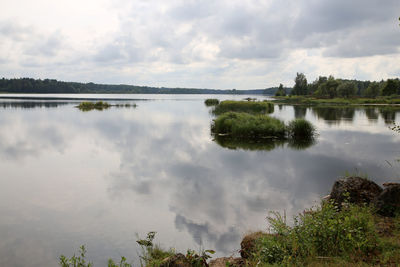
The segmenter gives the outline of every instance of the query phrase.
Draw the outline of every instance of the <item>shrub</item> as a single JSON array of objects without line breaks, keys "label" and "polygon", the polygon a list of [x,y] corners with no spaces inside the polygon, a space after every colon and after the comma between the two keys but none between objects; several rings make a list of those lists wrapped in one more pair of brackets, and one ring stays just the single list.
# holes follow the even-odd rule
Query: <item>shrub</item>
[{"label": "shrub", "polygon": [[247,139],[256,138],[273,138],[284,139],[285,135],[285,126],[283,122],[278,119],[274,118],[264,115],[255,115],[244,113],[232,112],[228,112],[217,117],[213,122],[211,127],[211,131],[215,134],[228,135],[232,138],[243,138]]},{"label": "shrub", "polygon": [[217,99],[206,99],[204,103],[205,103],[206,106],[214,106],[219,104],[219,100]]},{"label": "shrub", "polygon": [[294,119],[289,123],[288,128],[288,137],[289,137],[296,140],[302,139],[300,140],[308,140],[312,139],[315,135],[316,130],[312,123],[304,119]]},{"label": "shrub", "polygon": [[253,113],[260,114],[271,113],[274,111],[274,107],[273,103],[264,101],[240,101],[226,100],[221,102],[214,108],[213,112],[217,115],[219,115],[228,112],[240,112]]}]

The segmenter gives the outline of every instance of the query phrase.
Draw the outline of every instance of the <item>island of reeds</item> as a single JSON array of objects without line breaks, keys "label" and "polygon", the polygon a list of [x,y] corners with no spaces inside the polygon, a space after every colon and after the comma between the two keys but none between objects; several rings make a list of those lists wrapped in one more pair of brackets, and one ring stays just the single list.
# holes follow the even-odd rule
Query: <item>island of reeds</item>
[{"label": "island of reeds", "polygon": [[109,108],[112,106],[119,108],[128,108],[132,107],[134,108],[138,105],[134,104],[127,103],[123,104],[118,104],[112,105],[106,102],[100,101],[96,102],[84,101],[86,102],[82,102],[77,106],[76,106],[79,110],[84,111],[98,110],[101,111]]},{"label": "island of reeds", "polygon": [[265,101],[223,101],[214,107],[213,112],[217,116],[213,121],[211,125],[211,132],[219,144],[238,144],[244,147],[255,147],[247,144],[262,143],[270,143],[264,148],[271,148],[276,147],[271,142],[277,142],[282,144],[283,141],[312,144],[316,134],[316,129],[311,123],[304,119],[295,119],[286,125],[283,121],[267,115],[273,112],[274,108],[273,103]]}]

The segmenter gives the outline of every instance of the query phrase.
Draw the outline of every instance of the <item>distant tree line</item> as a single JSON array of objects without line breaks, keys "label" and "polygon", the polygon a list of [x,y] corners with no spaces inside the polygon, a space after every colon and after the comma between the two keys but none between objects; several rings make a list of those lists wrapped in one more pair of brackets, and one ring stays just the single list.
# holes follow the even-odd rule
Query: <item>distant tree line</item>
[{"label": "distant tree line", "polygon": [[110,93],[155,94],[262,94],[266,91],[264,89],[244,90],[229,89],[225,90],[215,89],[176,88],[154,87],[130,85],[124,85],[122,84],[118,85],[102,84],[88,83],[68,82],[58,81],[54,79],[46,79],[18,78],[10,79],[2,78],[0,81],[0,92],[5,93],[72,93],[76,94],[83,93]]},{"label": "distant tree line", "polygon": [[314,81],[308,84],[306,77],[303,73],[297,73],[295,80],[295,84],[290,94],[293,95],[307,95],[322,98],[332,98],[339,97],[343,98],[358,97],[365,97],[374,98],[380,96],[400,95],[400,82],[399,78],[393,79],[382,80],[377,82],[341,79],[337,79],[332,76],[327,77],[325,76],[320,76]]}]

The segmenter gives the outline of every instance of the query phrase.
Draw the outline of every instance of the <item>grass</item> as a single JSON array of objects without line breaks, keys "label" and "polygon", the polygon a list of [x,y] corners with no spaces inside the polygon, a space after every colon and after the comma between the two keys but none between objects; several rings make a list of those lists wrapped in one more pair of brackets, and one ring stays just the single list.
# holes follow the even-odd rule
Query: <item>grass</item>
[{"label": "grass", "polygon": [[241,139],[261,139],[265,138],[274,139],[285,139],[286,129],[285,124],[281,120],[264,115],[256,115],[244,113],[236,112],[228,112],[219,116],[214,120],[210,130],[215,134],[222,135],[228,135],[232,138]]},{"label": "grass", "polygon": [[388,96],[389,97],[365,98],[358,97],[350,98],[319,98],[308,96],[276,96],[273,101],[274,103],[291,104],[295,104],[316,105],[320,104],[343,105],[372,105],[376,104],[380,105],[384,104],[387,105],[400,104],[400,98],[396,97],[392,97]]},{"label": "grass", "polygon": [[262,114],[271,113],[274,111],[274,107],[273,103],[265,101],[241,101],[225,100],[216,105],[213,111],[214,114],[219,115],[220,115],[227,112],[240,112],[256,114]]},{"label": "grass", "polygon": [[211,126],[211,132],[215,135],[216,139],[223,143],[222,138],[231,139],[226,142],[233,144],[232,140],[237,142],[242,147],[244,142],[250,143],[252,148],[254,143],[265,144],[267,148],[274,147],[267,141],[276,140],[289,140],[289,146],[300,149],[305,148],[313,144],[316,133],[315,127],[309,122],[303,119],[296,119],[290,122],[288,126],[285,125],[283,121],[266,115],[252,114],[236,112],[228,112],[217,117],[213,122]]},{"label": "grass", "polygon": [[[398,266],[400,262],[400,218],[397,217],[388,223],[388,218],[383,219],[374,213],[373,209],[367,206],[359,206],[352,204],[348,204],[345,209],[338,210],[332,202],[326,202],[313,209],[307,210],[295,217],[293,226],[288,225],[285,217],[278,213],[274,212],[267,218],[271,228],[269,233],[262,235],[257,239],[249,260],[249,267],[258,262],[258,266],[366,266]],[[382,221],[393,226],[390,233],[383,234],[378,227]]]},{"label": "grass", "polygon": [[204,103],[205,103],[206,106],[214,106],[219,104],[219,100],[217,99],[206,99]]},{"label": "grass", "polygon": [[313,124],[308,121],[304,119],[294,119],[289,123],[287,128],[288,134],[288,135],[291,139],[298,140],[304,140],[311,139],[316,134],[316,130]]},{"label": "grass", "polygon": [[110,108],[111,106],[109,103],[101,101],[99,101],[95,103],[93,102],[82,102],[76,107],[78,108],[82,111],[89,111],[94,109],[98,110],[102,110]]}]

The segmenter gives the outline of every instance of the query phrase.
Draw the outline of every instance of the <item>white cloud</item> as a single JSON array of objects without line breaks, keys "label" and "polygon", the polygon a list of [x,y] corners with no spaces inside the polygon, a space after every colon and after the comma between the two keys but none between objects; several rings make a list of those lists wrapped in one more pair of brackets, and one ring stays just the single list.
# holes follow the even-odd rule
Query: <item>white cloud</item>
[{"label": "white cloud", "polygon": [[264,88],[282,83],[291,86],[296,72],[303,71],[311,80],[320,75],[333,75],[344,78],[379,79],[400,75],[397,65],[400,53],[400,30],[397,13],[400,3],[394,0],[382,2],[377,0],[367,1],[288,1],[266,1],[254,0],[244,1],[178,0],[166,1],[90,0],[82,3],[75,0],[54,2],[49,0],[29,1],[20,0],[16,1],[5,0],[4,9],[0,16],[0,76],[13,77],[23,76],[79,81],[92,81],[100,83],[127,83],[153,86],[227,88]]}]

